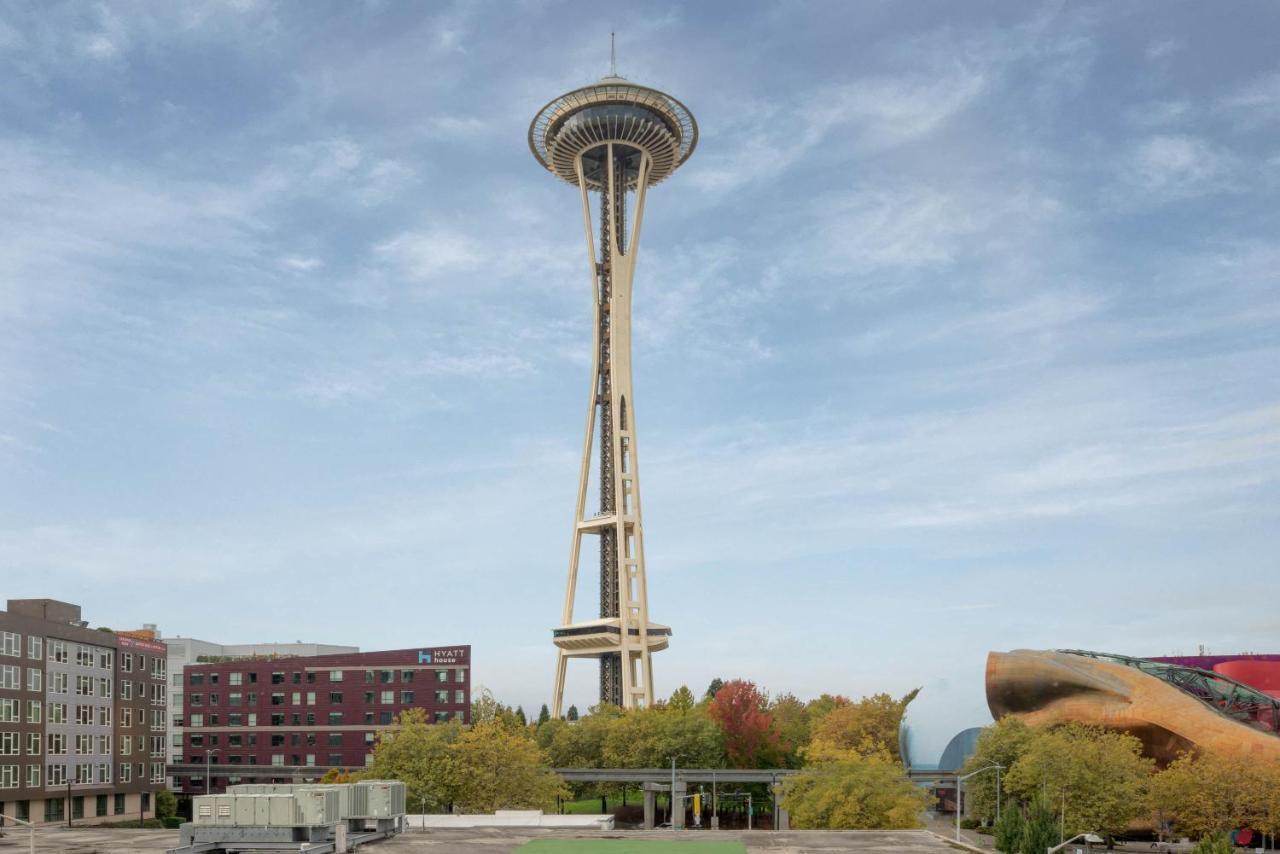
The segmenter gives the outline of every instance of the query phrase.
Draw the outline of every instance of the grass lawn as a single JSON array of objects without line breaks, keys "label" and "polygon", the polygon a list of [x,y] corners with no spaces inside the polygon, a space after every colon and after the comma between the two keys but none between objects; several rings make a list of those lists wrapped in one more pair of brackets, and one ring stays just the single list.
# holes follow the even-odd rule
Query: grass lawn
[{"label": "grass lawn", "polygon": [[731,841],[670,841],[630,839],[539,839],[527,842],[517,850],[521,854],[745,854],[746,848],[741,842]]}]

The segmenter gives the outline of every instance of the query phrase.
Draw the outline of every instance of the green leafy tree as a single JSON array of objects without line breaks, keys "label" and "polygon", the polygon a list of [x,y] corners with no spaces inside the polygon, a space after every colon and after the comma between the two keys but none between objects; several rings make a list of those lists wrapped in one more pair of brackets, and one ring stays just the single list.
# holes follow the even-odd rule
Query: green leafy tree
[{"label": "green leafy tree", "polygon": [[910,782],[899,765],[881,756],[864,757],[855,751],[820,746],[809,752],[807,766],[784,783],[782,804],[790,813],[793,826],[799,829],[907,829],[921,827],[920,818],[929,796],[919,787]]},{"label": "green leafy tree", "polygon": [[1044,796],[1038,795],[1032,801],[1024,828],[1021,849],[1022,854],[1045,854],[1049,848],[1057,845],[1061,842],[1059,825],[1055,811]]},{"label": "green leafy tree", "polygon": [[1072,724],[1048,730],[1038,731],[1022,756],[1015,761],[1004,777],[1006,791],[1026,801],[1045,791],[1052,796],[1064,791],[1065,813],[1062,824],[1068,837],[1085,832],[1120,834],[1133,819],[1148,814],[1148,797],[1154,762],[1141,755],[1142,744],[1135,736],[1094,727]]},{"label": "green leafy tree", "polygon": [[523,727],[528,725],[528,721],[525,713],[522,707],[518,705],[514,711],[514,715],[519,724]]},{"label": "green leafy tree", "polygon": [[725,683],[721,678],[717,677],[712,679],[705,693],[705,698],[709,700],[715,697],[719,692]]},{"label": "green leafy tree", "polygon": [[566,716],[568,721],[579,721],[579,712],[576,705],[570,705]]},{"label": "green leafy tree", "polygon": [[399,714],[393,727],[380,732],[374,747],[372,761],[365,774],[372,779],[398,780],[405,783],[407,800],[411,808],[441,812],[453,798],[449,768],[449,752],[451,745],[461,737],[464,728],[456,721],[438,724],[429,723],[425,709],[415,708]]},{"label": "green leafy tree", "polygon": [[177,815],[177,799],[173,792],[166,789],[161,789],[155,793],[154,808],[155,818],[162,820],[173,817]]},{"label": "green leafy tree", "polygon": [[667,704],[668,709],[679,712],[687,712],[693,709],[695,705],[695,700],[691,691],[687,686],[683,685],[673,692],[670,699]]},{"label": "green leafy tree", "polygon": [[1018,804],[1011,804],[1001,811],[1001,818],[994,826],[994,840],[996,849],[1007,854],[1019,854],[1025,832],[1026,821]]},{"label": "green leafy tree", "polygon": [[672,756],[679,756],[682,764],[695,767],[718,767],[724,760],[724,744],[719,727],[699,709],[684,713],[674,713],[667,709],[634,709],[608,720],[602,750],[602,767],[644,768],[667,767]]},{"label": "green leafy tree", "polygon": [[852,750],[864,756],[882,754],[894,761],[901,763],[899,738],[906,707],[918,694],[920,689],[915,689],[898,700],[883,692],[854,702],[839,705],[814,723],[812,729],[812,741],[820,741],[843,750]]},{"label": "green leafy tree", "polygon": [[536,724],[540,727],[551,720],[549,709],[547,705],[543,704],[540,709]]},{"label": "green leafy tree", "polygon": [[1280,778],[1275,765],[1252,758],[1210,753],[1195,755],[1187,753],[1176,760],[1152,779],[1152,804],[1171,819],[1179,831],[1195,837],[1207,836],[1245,826],[1269,830],[1274,819],[1275,794]]},{"label": "green leafy tree", "polygon": [[816,721],[825,716],[839,706],[847,705],[851,702],[848,698],[841,695],[824,694],[813,700],[809,701],[806,707],[811,721]]},{"label": "green leafy tree", "polygon": [[1217,832],[1204,837],[1196,845],[1192,850],[1192,854],[1235,854],[1235,846],[1229,834],[1225,832]]},{"label": "green leafy tree", "polygon": [[553,809],[558,798],[571,794],[561,778],[549,769],[549,759],[525,731],[514,730],[497,720],[473,725],[448,747],[446,776],[455,802],[465,812],[490,813],[500,809]]},{"label": "green leafy tree", "polygon": [[774,720],[774,726],[779,738],[779,747],[784,767],[797,768],[803,764],[802,751],[810,741],[811,720],[807,706],[793,695],[786,693],[772,699],[768,708]]},{"label": "green leafy tree", "polygon": [[[1035,736],[1035,732],[1017,717],[1005,717],[983,729],[978,738],[974,753],[965,761],[960,773],[969,773],[994,765],[1002,766],[1001,782],[1019,758],[1025,753]],[[990,821],[995,819],[997,803],[996,791],[997,777],[996,773],[986,773],[974,777],[965,782],[964,793],[967,809],[972,816]]]}]

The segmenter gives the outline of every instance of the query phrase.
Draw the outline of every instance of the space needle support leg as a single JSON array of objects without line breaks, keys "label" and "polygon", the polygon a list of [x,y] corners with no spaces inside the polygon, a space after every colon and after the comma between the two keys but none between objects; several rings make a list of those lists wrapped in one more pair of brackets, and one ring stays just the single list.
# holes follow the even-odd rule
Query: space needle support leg
[{"label": "space needle support leg", "polygon": [[[593,355],[585,431],[571,547],[567,585],[562,618],[563,626],[572,623],[583,532],[579,523],[584,520],[596,413],[597,382],[600,349],[599,332],[599,292],[598,263],[594,239],[590,204],[581,157],[575,159],[582,208],[592,296],[593,316]],[[552,715],[558,719],[562,714],[563,698],[568,656],[565,650],[558,650],[552,702]]]}]

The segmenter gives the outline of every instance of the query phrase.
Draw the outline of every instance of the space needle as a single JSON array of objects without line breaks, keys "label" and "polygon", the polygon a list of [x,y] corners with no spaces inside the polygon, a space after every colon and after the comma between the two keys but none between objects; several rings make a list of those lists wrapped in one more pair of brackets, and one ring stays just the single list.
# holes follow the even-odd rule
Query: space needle
[{"label": "space needle", "polygon": [[[690,157],[697,143],[698,127],[690,111],[671,95],[618,77],[615,66],[608,77],[557,97],[538,111],[527,133],[532,155],[550,172],[579,189],[593,302],[592,369],[563,615],[552,636],[557,650],[552,713],[561,716],[568,660],[574,657],[599,660],[599,701],[626,708],[651,707],[654,700],[652,654],[667,648],[672,629],[650,621],[646,582],[635,403],[632,388],[631,304],[635,265],[647,190],[670,176]],[[599,618],[575,622],[574,609],[584,537],[598,537],[599,546]],[[591,490],[593,452],[597,460],[597,490]]]}]

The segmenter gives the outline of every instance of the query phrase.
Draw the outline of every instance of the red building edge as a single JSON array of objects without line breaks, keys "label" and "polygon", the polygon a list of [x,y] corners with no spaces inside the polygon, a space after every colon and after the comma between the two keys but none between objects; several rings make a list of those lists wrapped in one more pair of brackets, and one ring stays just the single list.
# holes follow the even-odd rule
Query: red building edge
[{"label": "red building edge", "polygon": [[469,725],[471,710],[471,648],[468,644],[329,655],[279,658],[253,658],[186,665],[182,681],[183,762],[171,768],[175,792],[181,795],[217,793],[236,783],[301,782],[317,779],[330,769],[359,770],[369,763],[378,733],[393,726],[397,716],[410,709],[423,709],[432,724],[455,720]]}]

